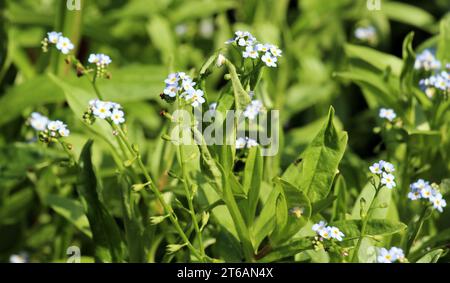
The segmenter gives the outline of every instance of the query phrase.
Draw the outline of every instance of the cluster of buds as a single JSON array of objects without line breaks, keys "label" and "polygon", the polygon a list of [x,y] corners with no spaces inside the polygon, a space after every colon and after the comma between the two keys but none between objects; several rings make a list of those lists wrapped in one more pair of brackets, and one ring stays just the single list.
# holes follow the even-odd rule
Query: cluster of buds
[{"label": "cluster of buds", "polygon": [[49,143],[53,142],[63,137],[67,137],[71,134],[66,124],[61,121],[57,120],[56,121],[52,121],[47,117],[37,112],[33,112],[28,120],[29,125],[35,129],[39,134],[39,138],[42,142]]}]

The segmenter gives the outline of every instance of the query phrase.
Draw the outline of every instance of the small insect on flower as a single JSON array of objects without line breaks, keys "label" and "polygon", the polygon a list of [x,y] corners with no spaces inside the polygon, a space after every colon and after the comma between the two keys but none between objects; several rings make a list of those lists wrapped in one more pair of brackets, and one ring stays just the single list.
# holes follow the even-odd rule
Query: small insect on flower
[{"label": "small insect on flower", "polygon": [[299,207],[294,207],[289,210],[290,214],[291,214],[297,218],[299,218],[303,215],[304,211],[304,209]]},{"label": "small insect on flower", "polygon": [[277,58],[273,56],[268,52],[264,54],[261,59],[266,65],[266,66],[271,67],[277,67],[276,61],[277,63]]},{"label": "small insect on flower", "polygon": [[382,118],[386,119],[390,122],[392,122],[396,117],[397,116],[393,109],[391,109],[381,108],[379,112],[379,117]]},{"label": "small insect on flower", "polygon": [[30,117],[29,120],[30,125],[37,131],[44,131],[46,128],[49,121],[49,119],[45,116],[44,116],[37,112],[33,112]]},{"label": "small insect on flower", "polygon": [[381,182],[383,184],[389,189],[391,189],[395,187],[396,185],[395,181],[394,183],[395,176],[389,173],[383,172]]},{"label": "small insect on flower", "polygon": [[73,48],[74,50],[74,46],[72,43],[69,38],[61,36],[60,36],[56,44],[56,48],[59,50],[64,54],[68,54]]}]

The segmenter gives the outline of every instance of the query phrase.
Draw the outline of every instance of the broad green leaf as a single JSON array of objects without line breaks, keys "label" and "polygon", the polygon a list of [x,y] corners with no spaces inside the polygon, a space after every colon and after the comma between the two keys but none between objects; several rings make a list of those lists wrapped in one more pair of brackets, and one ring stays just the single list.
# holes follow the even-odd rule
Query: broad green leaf
[{"label": "broad green leaf", "polygon": [[275,224],[274,211],[276,211],[276,206],[278,197],[280,193],[277,189],[272,189],[269,194],[268,198],[264,204],[262,209],[259,215],[256,219],[253,226],[251,227],[253,243],[256,250],[263,240],[274,230]]},{"label": "broad green leaf", "polygon": [[273,245],[278,245],[288,240],[297,233],[300,229],[306,225],[311,215],[312,210],[310,201],[303,191],[291,184],[281,179],[275,179],[275,189],[279,190],[280,194],[278,197],[276,208],[276,224],[275,229],[270,237]]},{"label": "broad green leaf", "polygon": [[260,151],[258,146],[251,148],[247,157],[244,171],[243,186],[243,190],[246,194],[248,199],[247,206],[247,223],[252,223],[255,216],[257,206],[259,199],[260,189],[263,176],[263,159]]},{"label": "broad green leaf", "polygon": [[438,249],[431,251],[423,256],[418,260],[417,259],[416,263],[434,263],[438,262],[439,258],[440,258],[444,251],[443,249]]},{"label": "broad green leaf", "polygon": [[122,240],[120,231],[114,219],[110,214],[100,199],[98,193],[98,184],[91,159],[92,153],[91,149],[93,143],[90,139],[84,147],[81,154],[79,162],[80,172],[79,172],[77,189],[91,227],[95,249],[95,255],[96,261],[103,262],[122,262],[124,259],[124,244]]},{"label": "broad green leaf", "polygon": [[450,56],[449,52],[450,48],[450,15],[447,14],[441,21],[440,24],[440,31],[438,45],[437,55],[438,59],[442,62],[450,62]]},{"label": "broad green leaf", "polygon": [[414,26],[423,29],[427,31],[432,31],[435,29],[431,26],[434,22],[434,16],[422,9],[418,7],[404,3],[387,1],[383,3],[383,12],[386,13],[389,19]]},{"label": "broad green leaf", "polygon": [[228,60],[225,60],[225,63],[229,71],[229,72],[231,79],[233,91],[234,93],[236,110],[242,110],[242,112],[251,101],[251,99],[249,95],[244,89],[240,81],[236,71],[236,67]]},{"label": "broad green leaf", "polygon": [[313,249],[312,243],[310,239],[305,238],[301,239],[297,239],[290,242],[273,250],[262,258],[257,261],[261,263],[266,263],[279,261],[285,258],[293,256],[296,254],[306,250]]},{"label": "broad green leaf", "polygon": [[84,212],[83,206],[77,201],[64,197],[53,194],[48,194],[45,200],[48,205],[57,213],[66,219],[71,223],[84,234],[90,238],[92,238],[92,234],[89,226],[89,222]]},{"label": "broad green leaf", "polygon": [[[392,190],[385,187],[383,187],[375,200],[373,207],[377,207],[371,211],[371,217],[375,219],[385,219],[387,215],[389,206],[391,203],[392,194]],[[367,183],[356,200],[353,208],[351,212],[351,219],[360,219],[361,207],[361,199],[364,198],[366,204],[364,210],[366,214],[370,204],[373,200],[375,194],[375,190],[371,184]]]},{"label": "broad green leaf", "polygon": [[410,32],[406,37],[403,42],[403,50],[402,54],[403,58],[403,65],[402,70],[400,76],[400,86],[403,92],[408,96],[412,96],[413,77],[415,58],[415,54],[412,47],[412,43],[414,36],[414,32]]},{"label": "broad green leaf", "polygon": [[373,49],[372,48],[355,45],[349,44],[345,44],[345,51],[348,57],[353,58],[364,61],[373,66],[381,71],[386,70],[389,66],[395,76],[399,76],[401,72],[402,65],[402,61],[398,58],[392,55],[387,54]]},{"label": "broad green leaf", "polygon": [[287,181],[292,184],[299,187],[302,192],[313,202],[319,201],[327,196],[331,188],[334,177],[337,172],[338,166],[346,148],[347,140],[347,134],[344,132],[339,132],[335,127],[333,123],[334,109],[330,108],[328,119],[323,127],[306,149],[298,158],[294,163],[290,165],[282,175],[282,179]]}]

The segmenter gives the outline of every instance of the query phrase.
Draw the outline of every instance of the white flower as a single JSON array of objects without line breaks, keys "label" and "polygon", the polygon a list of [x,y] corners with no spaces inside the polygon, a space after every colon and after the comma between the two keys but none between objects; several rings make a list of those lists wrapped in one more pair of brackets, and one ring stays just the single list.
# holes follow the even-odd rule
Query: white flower
[{"label": "white flower", "polygon": [[263,107],[263,105],[261,101],[259,100],[253,100],[246,108],[243,113],[244,117],[248,118],[251,120],[255,119],[258,114],[259,114]]},{"label": "white flower", "polygon": [[318,232],[318,233],[321,237],[325,239],[329,239],[331,238],[330,231],[329,227],[325,227],[321,229]]},{"label": "white flower", "polygon": [[60,36],[56,45],[56,48],[62,52],[64,54],[68,54],[74,47],[74,46],[70,40],[70,39],[66,37]]},{"label": "white flower", "polygon": [[112,62],[111,58],[107,55],[103,54],[98,54],[99,58],[99,62],[101,66],[106,66],[110,64],[111,62],[112,64]]},{"label": "white flower", "polygon": [[178,73],[172,73],[170,74],[169,74],[167,78],[164,82],[168,85],[173,85],[178,83],[179,79]]},{"label": "white flower", "polygon": [[44,131],[46,128],[49,121],[49,119],[45,116],[41,115],[40,113],[34,112],[30,115],[32,116],[29,118],[30,125],[36,130],[39,131]]},{"label": "white flower", "polygon": [[178,92],[179,89],[177,85],[167,85],[163,92],[165,94],[169,96],[170,97],[175,97]]},{"label": "white flower", "polygon": [[371,26],[367,26],[369,27],[360,27],[356,29],[354,34],[357,39],[367,42],[372,43],[376,40],[376,36],[377,36],[375,28]]},{"label": "white flower", "polygon": [[270,51],[271,45],[267,44],[257,44],[256,47],[257,51],[264,53],[266,53]]},{"label": "white flower", "polygon": [[101,101],[97,101],[94,106],[93,109],[93,114],[98,117],[102,119],[105,119],[110,117],[112,113],[111,112],[111,105],[107,102]]},{"label": "white flower", "polygon": [[421,190],[421,194],[422,198],[424,198],[428,199],[433,196],[434,193],[433,192],[434,190],[430,187],[432,186],[428,186],[426,187]]},{"label": "white flower", "polygon": [[65,125],[59,129],[58,132],[59,133],[61,137],[68,137],[70,134],[70,132],[66,126]]},{"label": "white flower", "polygon": [[184,78],[186,79],[182,80],[182,87],[185,91],[185,92],[189,94],[195,91],[194,87],[196,84],[197,83],[193,82],[191,78]]},{"label": "white flower", "polygon": [[393,261],[400,260],[398,261],[402,261],[406,258],[405,257],[403,250],[397,247],[391,247],[391,249],[389,251],[393,259]]},{"label": "white flower", "polygon": [[236,149],[240,149],[245,148],[247,140],[246,142],[246,138],[241,137],[237,139],[236,142],[235,147],[236,145]]},{"label": "white flower", "polygon": [[377,260],[380,263],[391,263],[395,260],[391,253],[387,249],[383,248],[381,248],[378,255]]},{"label": "white flower", "polygon": [[220,68],[224,63],[225,65],[226,57],[224,55],[220,54],[219,54],[216,61],[216,66]]},{"label": "white flower", "polygon": [[257,49],[256,50],[255,46],[247,46],[245,50],[244,52],[243,50],[243,57],[246,58],[250,58],[255,59],[259,57],[259,55]]},{"label": "white flower", "polygon": [[266,66],[271,67],[276,67],[277,58],[272,56],[269,52],[268,52],[264,54],[261,59],[266,65]]},{"label": "white flower", "polygon": [[48,130],[55,132],[64,127],[65,127],[64,123],[61,121],[57,120],[55,121],[50,121],[47,126]]},{"label": "white flower", "polygon": [[327,223],[324,221],[320,221],[320,222],[313,225],[312,228],[313,231],[317,232],[322,229],[326,227]]},{"label": "white flower", "polygon": [[281,53],[282,55],[282,50],[277,47],[278,46],[272,45],[270,47],[270,52],[271,52],[273,56],[277,57],[281,57],[282,56]]},{"label": "white flower", "polygon": [[386,119],[391,122],[396,118],[396,114],[393,109],[391,109],[381,108],[379,112],[379,117],[382,118]]},{"label": "white flower", "polygon": [[441,69],[441,63],[436,59],[434,55],[430,50],[426,49],[422,53],[418,54],[415,61],[414,66],[415,69],[422,69],[426,71]]},{"label": "white flower", "polygon": [[99,57],[97,54],[90,54],[88,60],[89,63],[96,64],[100,62],[100,58]]},{"label": "white flower", "polygon": [[393,165],[394,164],[392,164],[388,162],[383,162],[383,168],[387,173],[391,173],[395,171],[395,169]]},{"label": "white flower", "polygon": [[196,90],[191,93],[190,93],[186,96],[186,100],[192,100],[191,106],[192,105],[193,107],[197,107],[205,102],[204,96],[203,98],[204,93],[202,90],[198,89],[199,90]]},{"label": "white flower", "polygon": [[446,207],[446,201],[447,200],[443,199],[442,194],[438,193],[435,195],[430,197],[430,201],[432,202],[434,208],[438,210],[438,211],[442,213],[443,212],[443,208]]},{"label": "white flower", "polygon": [[61,32],[57,32],[54,31],[47,33],[48,37],[47,37],[49,42],[53,44],[57,44],[59,39],[62,35],[62,33]]},{"label": "white flower", "polygon": [[344,236],[346,236],[336,227],[332,227],[334,226],[330,227],[329,228],[329,232],[331,236],[331,238],[335,239],[339,241],[342,241]]},{"label": "white flower", "polygon": [[408,194],[408,198],[412,200],[416,200],[421,198],[421,191],[417,189],[412,188],[410,192]]},{"label": "white flower", "polygon": [[374,163],[373,165],[369,167],[369,170],[374,174],[382,174],[383,165],[382,167],[380,164],[381,163]]},{"label": "white flower", "polygon": [[391,174],[389,173],[383,172],[381,182],[383,184],[389,189],[395,188],[396,184],[394,181],[395,177]]},{"label": "white flower", "polygon": [[27,263],[28,261],[28,254],[24,252],[19,253],[21,254],[14,254],[9,257],[9,263]]},{"label": "white flower", "polygon": [[111,120],[117,125],[125,122],[124,116],[124,112],[120,110],[114,109],[111,115]]},{"label": "white flower", "polygon": [[249,148],[253,147],[258,146],[258,144],[256,140],[249,138],[247,138],[247,148]]},{"label": "white flower", "polygon": [[429,182],[426,182],[426,181],[422,179],[418,179],[415,183],[411,184],[411,187],[416,189],[421,190],[428,186],[429,186]]}]

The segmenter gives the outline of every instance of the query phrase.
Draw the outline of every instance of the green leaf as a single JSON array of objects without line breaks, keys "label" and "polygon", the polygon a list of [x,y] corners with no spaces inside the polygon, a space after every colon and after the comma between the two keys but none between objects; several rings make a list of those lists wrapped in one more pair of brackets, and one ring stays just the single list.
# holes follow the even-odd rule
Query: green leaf
[{"label": "green leaf", "polygon": [[383,12],[386,13],[389,19],[417,27],[427,31],[432,31],[435,29],[431,26],[434,22],[434,16],[422,9],[418,7],[404,3],[397,2],[393,2],[389,1],[383,3]]},{"label": "green leaf", "polygon": [[416,263],[434,263],[438,262],[439,258],[440,258],[444,251],[443,249],[438,249],[431,251],[423,256],[418,260],[417,259]]},{"label": "green leaf", "polygon": [[402,61],[398,58],[392,55],[384,53],[368,47],[358,46],[360,45],[345,44],[345,52],[348,57],[360,60],[376,68],[381,71],[385,71],[389,67],[394,75],[399,76],[401,72],[402,65]]},{"label": "green leaf", "polygon": [[93,141],[89,140],[83,148],[79,162],[80,171],[79,172],[77,189],[85,210],[92,231],[95,248],[95,255],[96,261],[103,262],[122,262],[124,259],[124,244],[121,237],[120,231],[114,219],[110,214],[100,199],[97,190],[98,184],[91,159],[92,153],[91,152]]},{"label": "green leaf", "polygon": [[[374,236],[385,235],[389,235],[397,233],[406,230],[407,227],[404,223],[395,221],[380,219],[370,219],[367,224],[366,229],[366,235]],[[360,236],[360,232],[362,227],[362,220],[343,220],[341,221],[334,222],[329,225],[338,227],[345,235],[345,238],[355,238]]]},{"label": "green leaf", "polygon": [[440,31],[438,45],[437,55],[438,59],[442,62],[450,62],[450,56],[449,52],[450,48],[450,15],[447,14],[445,18],[441,20],[440,25]]},{"label": "green leaf", "polygon": [[275,246],[286,241],[296,234],[300,229],[306,225],[311,215],[312,210],[310,201],[306,195],[295,186],[281,179],[275,179],[275,189],[279,190],[280,194],[277,199],[276,214],[276,226],[270,238],[273,245]]},{"label": "green leaf", "polygon": [[339,132],[335,127],[333,123],[334,109],[330,108],[328,119],[323,127],[306,149],[293,164],[290,165],[282,175],[282,179],[287,181],[292,184],[299,187],[302,192],[313,202],[324,199],[328,194],[331,188],[334,177],[337,172],[339,163],[344,154],[347,142],[347,134],[344,132]]},{"label": "green leaf", "polygon": [[150,36],[153,45],[158,49],[162,56],[164,63],[169,63],[169,61],[174,59],[176,47],[176,41],[171,27],[169,21],[165,18],[158,16],[153,16],[147,26],[147,30]]},{"label": "green leaf", "polygon": [[53,194],[48,194],[46,197],[45,202],[57,213],[63,217],[71,223],[84,234],[90,238],[92,238],[92,233],[89,226],[89,222],[84,212],[83,206],[77,201],[64,197]]},{"label": "green leaf", "polygon": [[406,92],[406,95],[412,96],[413,77],[414,73],[415,54],[412,47],[412,43],[414,36],[414,32],[410,32],[406,37],[403,42],[403,65],[402,70],[400,76],[400,86],[403,92]]},{"label": "green leaf", "polygon": [[254,246],[255,250],[257,250],[262,241],[274,230],[275,224],[274,211],[276,211],[278,197],[280,193],[277,189],[272,189],[265,203],[263,204],[262,209],[259,215],[251,228],[252,234],[252,239]]},{"label": "green leaf", "polygon": [[180,23],[189,21],[195,19],[199,19],[208,17],[218,13],[223,12],[232,8],[236,6],[236,1],[230,0],[217,0],[213,1],[205,0],[197,0],[193,1],[183,1],[172,10],[169,14],[169,19],[174,23]]},{"label": "green leaf", "polygon": [[306,238],[302,238],[304,239],[297,239],[275,249],[262,258],[258,260],[258,262],[263,263],[275,262],[294,255],[303,251],[308,250],[313,248],[311,240]]},{"label": "green leaf", "polygon": [[245,165],[243,183],[243,190],[246,195],[248,199],[247,206],[247,223],[251,224],[255,216],[257,206],[259,198],[260,189],[263,176],[263,159],[259,147],[252,147],[249,151],[246,161]]}]

